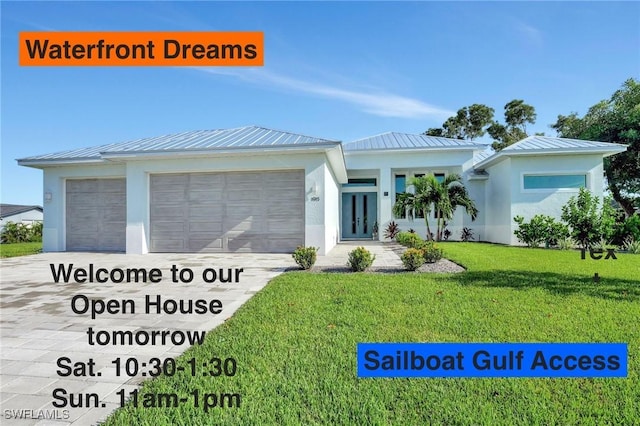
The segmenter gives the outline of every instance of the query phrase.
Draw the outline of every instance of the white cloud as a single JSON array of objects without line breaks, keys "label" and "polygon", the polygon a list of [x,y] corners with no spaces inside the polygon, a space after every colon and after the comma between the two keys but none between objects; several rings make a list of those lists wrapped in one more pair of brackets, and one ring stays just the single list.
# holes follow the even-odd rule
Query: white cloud
[{"label": "white cloud", "polygon": [[542,47],[543,43],[543,33],[537,28],[522,21],[516,20],[515,25],[516,30],[520,33],[526,42],[536,47]]},{"label": "white cloud", "polygon": [[253,84],[314,95],[325,98],[339,100],[359,107],[362,111],[375,115],[387,117],[414,118],[431,118],[444,119],[454,114],[454,112],[434,106],[417,99],[391,94],[383,91],[369,92],[350,90],[339,88],[324,84],[315,83],[272,73],[261,69],[234,70],[209,67],[205,68],[197,67],[197,70],[213,74],[231,76]]}]

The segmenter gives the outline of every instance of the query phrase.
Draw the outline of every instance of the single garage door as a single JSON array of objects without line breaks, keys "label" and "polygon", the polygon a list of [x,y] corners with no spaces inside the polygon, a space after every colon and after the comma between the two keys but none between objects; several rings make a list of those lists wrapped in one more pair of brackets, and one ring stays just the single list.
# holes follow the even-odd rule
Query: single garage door
[{"label": "single garage door", "polygon": [[126,183],[125,178],[119,179],[74,179],[66,181],[66,251],[125,251],[126,247]]},{"label": "single garage door", "polygon": [[298,246],[304,244],[304,170],[289,171],[239,172],[164,174],[150,175],[151,192],[150,209],[150,251],[155,252],[291,252]]}]

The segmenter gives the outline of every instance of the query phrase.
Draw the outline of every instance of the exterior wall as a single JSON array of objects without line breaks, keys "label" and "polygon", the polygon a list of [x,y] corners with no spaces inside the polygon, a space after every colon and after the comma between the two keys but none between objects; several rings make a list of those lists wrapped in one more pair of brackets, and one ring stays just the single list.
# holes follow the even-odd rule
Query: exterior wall
[{"label": "exterior wall", "polygon": [[[467,227],[471,229],[473,233],[473,241],[481,241],[485,239],[485,225],[487,217],[487,204],[485,198],[486,192],[486,188],[485,188],[487,181],[478,179],[479,180],[466,180],[464,183],[469,193],[470,198],[475,202],[476,207],[478,210],[478,215],[475,221],[472,221],[469,215],[464,214],[462,220],[462,227]],[[460,232],[452,234],[451,239],[456,240],[460,239]]]},{"label": "exterior wall", "polygon": [[473,152],[471,150],[465,151],[450,151],[404,150],[406,151],[372,152],[345,152],[345,159],[346,167],[350,175],[352,171],[357,170],[393,168],[415,168],[460,167],[465,164],[471,164]]},{"label": "exterior wall", "polygon": [[[346,152],[345,159],[349,177],[378,177],[378,205],[379,239],[384,241],[384,231],[389,222],[394,221],[399,225],[400,229],[405,231],[412,228],[422,236],[426,236],[426,225],[423,218],[414,218],[414,220],[394,218],[391,211],[395,198],[395,174],[407,174],[432,172],[457,173],[462,175],[464,183],[468,187],[467,175],[472,166],[473,154],[472,150],[462,151],[416,151],[408,150],[385,153],[379,152]],[[462,228],[470,223],[471,219],[462,209],[458,209],[447,227],[452,233],[451,239],[458,239]],[[436,232],[437,225],[433,213],[428,218],[432,233]],[[363,192],[372,190],[363,188]],[[358,192],[357,188],[352,192]]]},{"label": "exterior wall", "polygon": [[66,251],[65,240],[66,227],[65,220],[65,181],[69,178],[105,178],[126,177],[126,170],[124,164],[111,164],[109,165],[81,165],[58,167],[52,167],[44,169],[44,183],[43,187],[44,193],[51,193],[51,200],[43,202],[43,252],[49,252]]},{"label": "exterior wall", "polygon": [[511,213],[509,219],[511,226],[508,244],[520,244],[513,233],[517,228],[517,224],[513,220],[513,216],[522,215],[528,222],[535,214],[544,214],[560,219],[562,206],[566,204],[571,197],[578,195],[579,189],[547,189],[525,190],[523,186],[523,175],[531,173],[540,174],[587,174],[586,189],[602,199],[604,184],[602,155],[582,155],[531,156],[511,158]]},{"label": "exterior wall", "polygon": [[334,247],[338,242],[340,238],[340,185],[329,167],[326,163],[324,169],[324,190],[320,195],[324,200],[324,220],[325,224],[324,241],[324,250],[320,254],[324,255]]},{"label": "exterior wall", "polygon": [[512,192],[511,159],[508,158],[485,170],[489,173],[489,177],[485,185],[485,213],[484,232],[480,231],[480,240],[508,244],[511,242],[512,225],[511,202]]}]

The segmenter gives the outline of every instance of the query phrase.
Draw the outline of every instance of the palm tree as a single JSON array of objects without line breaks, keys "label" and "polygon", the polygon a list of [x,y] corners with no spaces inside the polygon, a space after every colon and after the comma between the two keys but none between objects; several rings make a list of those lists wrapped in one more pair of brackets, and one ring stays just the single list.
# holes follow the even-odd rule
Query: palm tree
[{"label": "palm tree", "polygon": [[437,213],[437,223],[436,240],[441,241],[446,221],[450,221],[457,207],[464,207],[473,221],[477,218],[478,210],[461,181],[460,175],[456,174],[447,175],[441,183],[432,173],[422,177],[415,177],[409,180],[408,184],[414,188],[413,192],[407,192],[397,195],[396,201],[392,208],[392,212],[396,218],[402,217],[406,213],[409,220],[413,220],[415,211],[421,211],[424,218],[427,230],[427,236],[428,240],[433,240],[429,222],[429,215],[434,209]]}]

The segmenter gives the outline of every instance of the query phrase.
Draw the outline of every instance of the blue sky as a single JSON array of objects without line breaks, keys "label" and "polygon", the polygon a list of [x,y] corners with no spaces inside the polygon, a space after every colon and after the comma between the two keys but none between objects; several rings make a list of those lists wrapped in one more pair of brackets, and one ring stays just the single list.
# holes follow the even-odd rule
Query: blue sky
[{"label": "blue sky", "polygon": [[[538,121],[527,130],[555,135],[549,126],[559,114],[585,113],[592,104],[609,97],[627,78],[640,76],[640,2],[347,2],[261,2],[257,3],[201,2],[41,2],[2,2],[1,149],[1,203],[42,204],[42,171],[18,166],[15,158],[199,129],[230,128],[253,124],[320,137],[348,141],[388,131],[420,133],[430,127],[437,127],[460,107],[479,102],[493,107],[500,121],[504,105],[512,99],[523,99],[537,109]],[[35,30],[162,31],[263,31],[265,36],[265,66],[256,68],[132,67],[18,67],[18,32]]]}]

